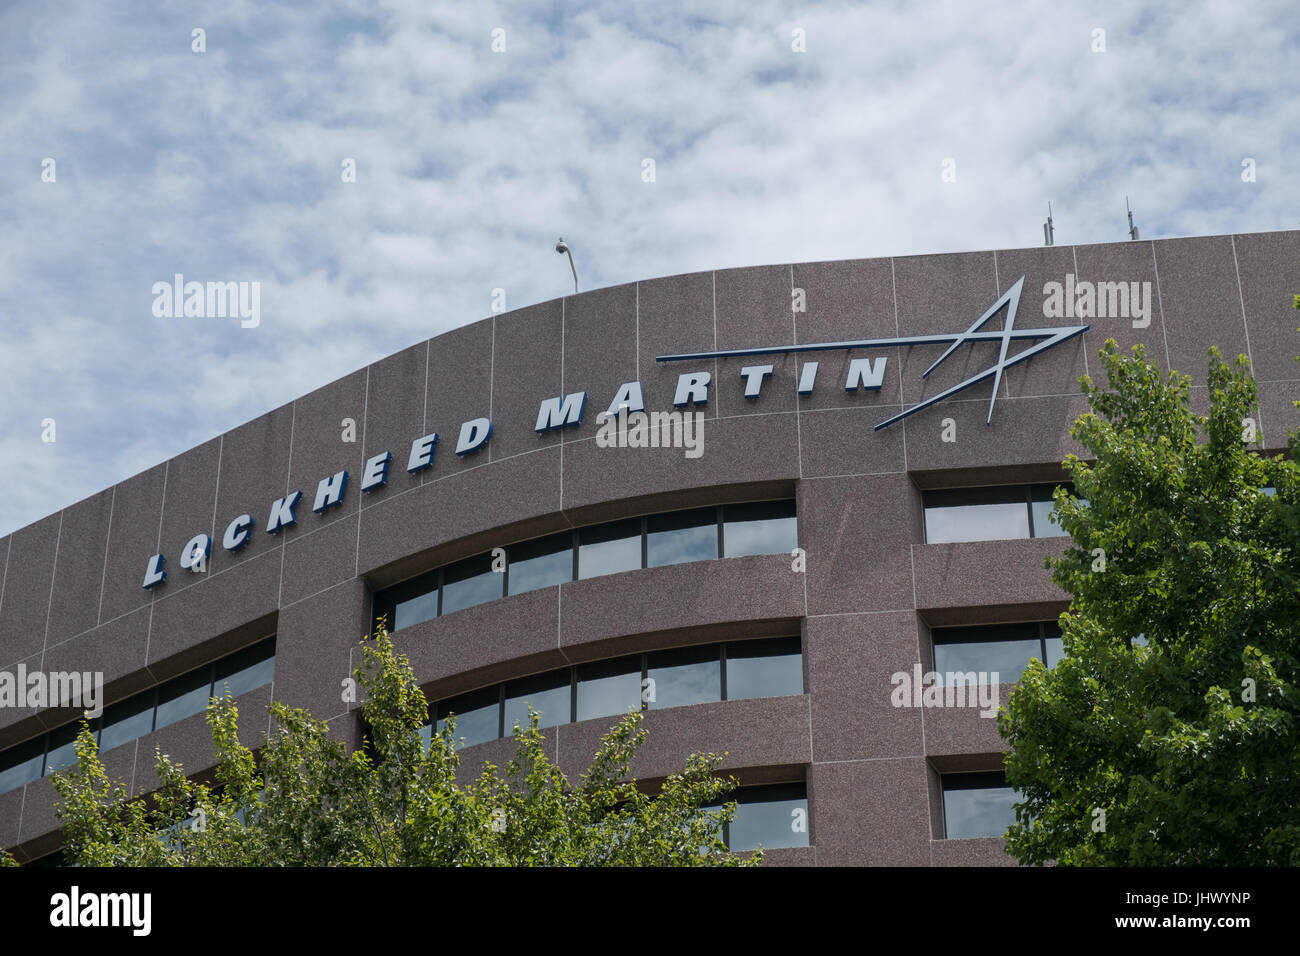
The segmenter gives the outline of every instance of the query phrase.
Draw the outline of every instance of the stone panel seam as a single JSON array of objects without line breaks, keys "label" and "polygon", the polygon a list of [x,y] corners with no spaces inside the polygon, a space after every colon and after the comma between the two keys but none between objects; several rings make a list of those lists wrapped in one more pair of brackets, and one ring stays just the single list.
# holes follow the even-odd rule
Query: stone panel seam
[{"label": "stone panel seam", "polygon": [[[713,334],[713,350],[717,351],[717,312],[716,289],[716,270],[710,271],[712,290],[712,312]],[[712,384],[715,389],[718,385],[720,374],[719,360],[715,358],[713,362],[713,369]],[[718,419],[718,402],[714,401],[713,406],[713,418]]]},{"label": "stone panel seam", "polygon": [[[916,662],[921,662],[921,650],[917,608],[919,604],[917,593],[915,570],[915,542],[909,545],[909,556],[911,567],[913,603],[912,623],[916,637]],[[926,748],[925,708],[921,707],[920,724],[923,754]]]},{"label": "stone panel seam", "polygon": [[[795,399],[796,433],[796,459],[798,464],[799,476],[802,477],[803,471],[801,429],[801,421],[800,416],[802,396],[796,392]],[[793,298],[795,286],[794,267],[791,263],[790,270],[791,300],[792,332],[792,344],[798,344],[798,335],[793,304]],[[806,585],[805,587],[805,612],[806,610]]]},{"label": "stone panel seam", "polygon": [[[489,421],[491,421],[493,413],[494,381],[495,351],[495,327],[496,315],[491,316],[490,335],[489,402]],[[492,454],[493,450],[489,443],[488,450],[488,458],[489,462],[493,460]],[[426,404],[427,402],[427,370],[426,372]],[[422,475],[422,484],[424,476]]]},{"label": "stone panel seam", "polygon": [[635,341],[634,366],[636,381],[640,382],[639,361],[639,280],[635,285],[635,316],[634,327]]},{"label": "stone panel seam", "polygon": [[[102,605],[105,588],[108,558],[110,552],[112,525],[115,508],[116,486],[114,484],[110,504],[110,510],[101,575],[101,593],[97,609],[96,628],[102,623]],[[2,606],[3,593],[0,589],[0,606]]]},{"label": "stone panel seam", "polygon": [[[285,495],[289,495],[292,478],[292,465],[294,437],[296,422],[296,399],[291,405],[291,429],[289,443],[288,463],[285,490]],[[287,540],[280,541],[281,559],[277,599],[277,609],[281,606],[283,593],[284,570],[287,551]]]},{"label": "stone panel seam", "polygon": [[219,502],[221,468],[224,449],[224,432],[219,438],[219,445],[218,460],[216,474],[216,482],[214,488],[214,503],[211,538],[215,541],[215,531],[217,526],[217,522]]},{"label": "stone panel seam", "polygon": [[[361,446],[362,454],[361,459],[363,476],[364,478],[364,465],[367,447],[366,442],[368,415],[368,400],[370,381],[370,366],[366,366],[366,380],[363,407],[362,435]],[[361,514],[363,510],[360,498],[361,494],[358,481],[358,491],[357,526],[354,553],[354,577],[358,576],[361,532]]]},{"label": "stone panel seam", "polygon": [[0,609],[3,609],[3,600],[6,584],[7,586],[7,568],[10,554],[12,550],[12,546],[14,534],[11,533],[6,540],[6,551],[4,572],[2,577],[0,577]]},{"label": "stone panel seam", "polygon": [[[1090,376],[1088,358],[1088,350],[1086,340],[1086,331],[1081,336],[1083,347],[1083,355],[1085,367],[1085,375]],[[1074,274],[1077,280],[1079,276],[1079,271],[1077,261],[1077,246],[1071,246],[1072,259],[1074,270]]]},{"label": "stone panel seam", "polygon": [[309,595],[295,600],[287,604],[278,606],[280,610],[287,610],[338,587],[356,582],[359,579],[356,577],[337,582]]},{"label": "stone panel seam", "polygon": [[19,842],[22,840],[22,825],[25,809],[25,804],[28,787],[26,784],[23,788],[18,819],[18,826],[17,830]]},{"label": "stone panel seam", "polygon": [[[427,434],[427,410],[428,388],[429,371],[431,351],[431,338],[426,343],[426,365],[424,383],[421,435]],[[425,475],[422,470],[417,485],[423,485]],[[491,410],[491,389],[489,395],[489,410]],[[492,326],[494,332],[495,316],[492,316]],[[488,451],[490,459],[491,450],[490,445]],[[494,347],[494,335],[493,337],[493,349]],[[492,360],[490,355],[490,363]]]},{"label": "stone panel seam", "polygon": [[[1246,308],[1244,302],[1244,294],[1241,282],[1237,254],[1235,248],[1235,236],[1230,236],[1234,267],[1238,288],[1247,353],[1252,372],[1254,368],[1253,355],[1251,347]],[[1262,435],[1265,431],[1262,413],[1262,404],[1257,403],[1257,413],[1259,417],[1259,430]],[[1263,447],[1263,441],[1258,443]]]},{"label": "stone panel seam", "polygon": [[[894,257],[890,257],[891,275],[891,285],[896,337],[901,337],[896,286],[895,263]],[[905,418],[900,424],[902,428],[902,442],[904,465],[904,472],[908,470],[907,459],[907,443],[906,438],[907,422]],[[904,384],[902,374],[902,361],[901,356],[895,364],[899,386],[900,403],[904,394]],[[900,409],[904,406],[900,404]]]},{"label": "stone panel seam", "polygon": [[[160,511],[159,524],[156,547],[156,553],[161,553],[161,535],[163,520],[165,513],[165,503],[170,465],[170,460],[164,464],[164,480]],[[157,589],[151,589],[149,606],[150,610],[146,636],[146,643],[144,659],[147,666],[151,644],[152,619],[154,606],[157,600]]]},{"label": "stone panel seam", "polygon": [[55,583],[57,576],[57,564],[61,541],[62,526],[66,509],[60,511],[58,530],[56,534],[56,545],[51,573],[49,590],[47,598],[47,611],[42,643],[41,667],[44,668],[44,658],[48,640],[49,626],[52,607],[52,600]]},{"label": "stone panel seam", "polygon": [[1163,310],[1163,300],[1154,241],[1149,240],[1157,289],[1157,296],[1161,317],[1161,328],[1166,360],[1166,370],[1172,367],[1167,338],[1167,332],[1166,319]]}]

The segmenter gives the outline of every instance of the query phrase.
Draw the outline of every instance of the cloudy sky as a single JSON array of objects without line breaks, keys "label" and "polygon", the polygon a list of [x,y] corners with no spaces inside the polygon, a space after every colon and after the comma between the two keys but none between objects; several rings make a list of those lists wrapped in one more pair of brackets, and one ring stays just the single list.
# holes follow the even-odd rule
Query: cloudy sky
[{"label": "cloudy sky", "polygon": [[[505,288],[509,309],[565,295],[573,279],[553,243],[562,234],[574,249],[584,290],[662,275],[734,266],[1039,245],[1048,199],[1053,203],[1058,245],[1125,239],[1124,195],[1132,196],[1143,239],[1300,228],[1300,20],[1289,0],[1059,4],[725,2],[703,15],[666,3],[514,4],[342,0],[161,3],[149,10],[94,0],[0,2],[0,503],[0,535],[29,523],[409,344],[491,314],[493,288]],[[260,282],[260,322],[155,317],[153,283],[186,279]],[[1244,157],[1255,159],[1257,182],[1241,181]],[[942,182],[944,159],[955,160],[956,182]],[[55,420],[55,442],[42,442],[44,419]],[[355,182],[343,182],[344,160],[355,160]],[[654,159],[654,182],[643,182],[643,160]]]}]

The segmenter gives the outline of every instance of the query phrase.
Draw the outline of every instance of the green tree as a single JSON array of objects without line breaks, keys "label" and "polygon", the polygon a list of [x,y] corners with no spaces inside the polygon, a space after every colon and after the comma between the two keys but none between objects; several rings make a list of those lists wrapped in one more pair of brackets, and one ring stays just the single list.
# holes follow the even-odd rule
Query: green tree
[{"label": "green tree", "polygon": [[1208,418],[1191,413],[1188,377],[1171,371],[1165,379],[1137,345],[1127,358],[1108,340],[1101,354],[1110,385],[1107,391],[1081,380],[1092,407],[1070,430],[1096,461],[1091,465],[1071,455],[1064,463],[1078,497],[1056,490],[1057,519],[1073,539],[1062,558],[1047,560],[1057,584],[1073,596],[1069,611],[1061,617],[1066,655],[1051,672],[1034,661],[998,719],[1011,750],[1006,759],[1007,781],[1021,792],[1016,822],[1007,833],[1008,851],[1024,863],[1152,865],[1300,865],[1300,734],[1297,729],[1300,608],[1300,471],[1294,459],[1263,457],[1249,448],[1257,392],[1244,355],[1231,367],[1210,350]]},{"label": "green tree", "polygon": [[69,862],[94,866],[501,865],[758,865],[763,857],[729,854],[720,836],[736,805],[707,809],[735,784],[717,775],[718,756],[696,754],[653,795],[642,792],[628,775],[631,758],[646,737],[639,714],[626,715],[606,734],[589,770],[573,786],[546,755],[536,713],[516,736],[516,754],[502,773],[489,764],[473,784],[458,787],[452,721],[426,745],[420,734],[429,710],[406,658],[396,652],[382,624],[372,639],[363,641],[363,660],[354,674],[368,696],[362,710],[369,729],[367,745],[351,752],[307,712],[272,703],[275,730],[257,754],[238,742],[236,708],[230,700],[212,700],[208,712],[217,762],[210,781],[189,781],[181,767],[159,752],[155,761],[160,788],[146,798],[128,801],[125,789],[109,780],[87,727],[77,741],[77,766],[54,777]]}]

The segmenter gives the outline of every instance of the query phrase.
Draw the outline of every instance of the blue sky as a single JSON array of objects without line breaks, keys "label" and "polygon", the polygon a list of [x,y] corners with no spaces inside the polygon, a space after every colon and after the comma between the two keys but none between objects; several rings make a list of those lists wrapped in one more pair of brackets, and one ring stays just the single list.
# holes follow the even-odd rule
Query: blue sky
[{"label": "blue sky", "polygon": [[[1124,196],[1131,195],[1143,238],[1300,228],[1300,20],[1288,2],[975,4],[967,2],[840,4],[714,3],[706,17],[675,3],[560,5],[419,2],[163,3],[149,10],[73,0],[3,4],[0,23],[0,535],[25,525],[413,342],[490,315],[493,288],[505,288],[509,309],[567,294],[573,280],[553,246],[559,234],[572,244],[584,290],[660,275],[734,266],[1040,245],[1046,200],[1053,202],[1058,245],[1125,239]],[[193,281],[259,281],[261,320],[156,318],[152,285],[178,273]],[[1257,182],[1241,182],[1242,158],[1255,159]],[[356,160],[356,183],[341,181],[343,159]],[[956,182],[940,181],[944,159],[955,159]],[[193,28],[205,30],[206,52],[192,52]],[[642,182],[642,159],[655,159],[655,182]],[[55,419],[56,442],[41,441],[44,419]],[[41,181],[44,159],[55,159],[55,182]],[[505,52],[492,51],[493,30],[504,30]],[[1105,30],[1105,52],[1092,52],[1096,28]],[[794,31],[803,30],[805,53],[792,50]]]}]

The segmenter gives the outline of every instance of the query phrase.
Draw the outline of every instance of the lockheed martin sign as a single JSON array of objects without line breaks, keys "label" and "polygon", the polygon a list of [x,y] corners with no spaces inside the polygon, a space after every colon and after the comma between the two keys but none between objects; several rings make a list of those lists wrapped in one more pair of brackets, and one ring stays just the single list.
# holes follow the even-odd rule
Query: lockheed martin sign
[{"label": "lockheed martin sign", "polygon": [[[959,333],[766,347],[658,356],[660,363],[840,350],[873,349],[949,344],[941,356],[922,374],[925,378],[963,344],[991,342],[999,345],[998,358],[992,365],[961,382],[875,425],[877,431],[992,377],[994,383],[986,422],[990,423],[1003,371],[1088,330],[1088,325],[1016,330],[1015,319],[1024,281],[1023,276],[963,332]],[[538,434],[581,425],[587,402],[586,391],[541,400],[535,425]],[[679,374],[672,405],[680,409],[708,404],[712,372],[693,371]],[[879,390],[883,383],[887,358],[851,358],[844,391]],[[318,481],[311,511],[320,514],[342,503],[349,479],[347,470],[341,470]],[[455,450],[457,456],[471,455],[486,446],[492,434],[492,422],[486,417],[462,423]],[[302,498],[301,489],[270,503],[264,533],[274,534],[297,523],[296,510]],[[607,411],[608,417],[645,412],[642,384],[636,380],[620,386]],[[412,440],[405,468],[410,475],[431,467],[440,437],[436,432]],[[366,460],[360,483],[361,493],[372,492],[386,485],[393,453],[385,451]],[[257,523],[250,513],[231,519],[222,536],[222,547],[233,553],[249,543]],[[179,563],[184,570],[203,571],[213,543],[208,534],[200,533],[191,538],[183,548]],[[740,369],[746,399],[758,399],[765,379],[773,373],[774,365],[749,365]],[[161,552],[149,558],[142,587],[151,589],[167,579]],[[813,394],[818,370],[817,362],[805,362],[800,369],[798,394]],[[1005,306],[1002,330],[979,330]],[[1041,340],[1015,355],[1008,355],[1011,341]]]}]

